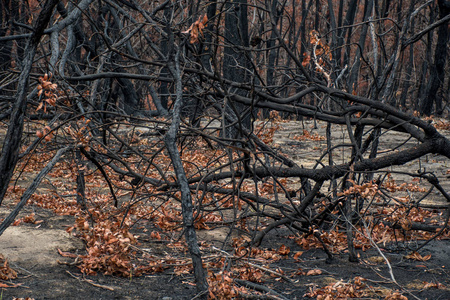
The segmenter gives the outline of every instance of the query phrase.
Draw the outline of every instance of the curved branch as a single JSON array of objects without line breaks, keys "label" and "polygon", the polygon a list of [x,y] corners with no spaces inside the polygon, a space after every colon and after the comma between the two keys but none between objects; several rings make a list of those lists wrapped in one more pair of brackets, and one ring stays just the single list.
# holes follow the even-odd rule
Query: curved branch
[{"label": "curved branch", "polygon": [[402,49],[402,51],[408,46],[418,41],[426,34],[432,30],[447,23],[450,19],[450,14],[447,15],[434,23],[433,23],[412,37],[402,43],[401,51]]}]

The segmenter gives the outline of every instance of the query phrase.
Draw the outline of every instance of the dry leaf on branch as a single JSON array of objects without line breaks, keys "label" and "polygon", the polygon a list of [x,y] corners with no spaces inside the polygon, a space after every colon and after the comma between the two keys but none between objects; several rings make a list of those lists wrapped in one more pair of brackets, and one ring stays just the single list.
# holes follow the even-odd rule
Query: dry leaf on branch
[{"label": "dry leaf on branch", "polygon": [[191,25],[187,30],[182,32],[183,33],[190,33],[190,43],[193,44],[199,41],[199,35],[203,36],[203,30],[205,27],[208,20],[207,16],[205,14],[202,19],[201,15],[198,20]]}]

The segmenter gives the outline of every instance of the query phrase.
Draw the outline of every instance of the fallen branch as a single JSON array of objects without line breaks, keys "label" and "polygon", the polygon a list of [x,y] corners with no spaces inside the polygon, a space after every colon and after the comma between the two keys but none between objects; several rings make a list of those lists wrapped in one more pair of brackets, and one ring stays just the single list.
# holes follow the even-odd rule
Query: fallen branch
[{"label": "fallen branch", "polygon": [[21,210],[25,205],[30,197],[32,196],[44,177],[46,176],[59,160],[63,154],[67,152],[72,147],[67,147],[59,150],[53,158],[41,171],[34,179],[30,186],[28,188],[23,194],[19,202],[16,206],[14,210],[10,213],[0,225],[0,236],[6,230],[15,219]]},{"label": "fallen branch", "polygon": [[234,279],[235,282],[245,287],[250,288],[257,291],[264,292],[271,294],[279,298],[276,299],[288,300],[288,298],[287,298],[275,291],[265,286],[248,281],[239,279]]}]

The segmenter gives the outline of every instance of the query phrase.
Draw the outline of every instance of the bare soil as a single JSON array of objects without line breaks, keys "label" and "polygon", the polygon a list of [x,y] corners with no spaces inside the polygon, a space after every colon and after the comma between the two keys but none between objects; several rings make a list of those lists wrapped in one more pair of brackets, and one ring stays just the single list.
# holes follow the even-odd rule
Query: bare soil
[{"label": "bare soil", "polygon": [[[177,276],[169,269],[162,273],[138,277],[126,278],[105,275],[83,276],[75,266],[69,265],[74,261],[58,255],[58,249],[75,253],[83,253],[84,249],[82,242],[66,234],[65,229],[73,223],[72,216],[53,216],[46,210],[35,208],[36,218],[45,221],[37,226],[25,224],[8,228],[0,238],[0,252],[7,257],[11,267],[18,271],[18,278],[10,282],[18,287],[2,289],[2,299],[26,298],[45,299],[193,299],[196,294],[192,276]],[[345,253],[336,256],[332,262],[327,262],[325,253],[319,249],[306,250],[298,260],[293,259],[293,253],[303,250],[291,240],[285,238],[290,233],[285,229],[279,229],[272,232],[264,241],[262,247],[276,250],[282,243],[291,248],[291,253],[288,257],[271,265],[272,270],[282,270],[287,274],[292,274],[300,269],[304,271],[320,269],[323,273],[315,276],[293,275],[291,283],[266,276],[263,284],[289,299],[310,299],[303,296],[311,289],[339,282],[347,282],[358,276],[368,279],[366,284],[372,286],[373,294],[369,299],[383,299],[392,290],[400,290],[399,286],[391,283],[388,266],[374,249],[360,253],[362,260],[358,263],[350,263]],[[383,252],[390,262],[395,278],[400,286],[421,299],[450,299],[450,239],[432,242],[419,251],[423,256],[431,254],[431,259],[424,262],[405,259],[406,251]],[[445,288],[433,288],[423,289],[425,282],[442,284]],[[403,291],[409,300],[414,298]]]},{"label": "bare soil", "polygon": [[84,246],[81,241],[69,235],[64,229],[74,224],[74,218],[70,216],[55,216],[52,212],[39,208],[26,207],[21,215],[25,215],[34,212],[37,220],[44,220],[38,225],[23,224],[9,227],[0,238],[0,252],[7,258],[10,265],[18,274],[18,278],[9,282],[18,286],[13,288],[2,289],[2,299],[24,298],[28,297],[36,299],[167,299],[192,299],[195,295],[195,288],[192,284],[193,277],[182,278],[169,272],[148,276],[125,278],[101,275],[93,276],[83,276],[76,266],[72,266],[73,260],[59,255],[58,250],[79,254],[84,253]]},{"label": "bare soil", "polygon": [[[193,299],[196,293],[192,274],[176,276],[173,269],[168,269],[161,273],[146,276],[125,278],[104,275],[90,276],[82,275],[71,259],[59,255],[58,250],[77,254],[84,253],[84,246],[81,241],[69,235],[65,230],[75,222],[73,216],[59,216],[48,210],[28,205],[21,213],[19,218],[34,212],[38,224],[23,224],[9,227],[0,238],[0,253],[7,257],[10,266],[18,272],[18,278],[4,283],[15,287],[2,288],[0,299],[26,298],[45,299]],[[389,251],[391,245],[386,245],[383,254],[388,258],[398,285],[394,284],[390,279],[389,267],[386,262],[374,248],[360,253],[360,263],[350,263],[346,253],[335,255],[335,259],[330,262],[326,260],[326,254],[320,249],[305,250],[286,237],[292,233],[284,228],[271,231],[260,246],[269,249],[277,249],[283,244],[292,250],[287,257],[270,265],[271,270],[283,270],[290,278],[291,282],[265,275],[263,284],[288,299],[310,299],[303,296],[312,289],[335,283],[347,282],[358,276],[368,279],[365,284],[372,287],[372,295],[365,299],[383,299],[393,290],[399,290],[409,299],[450,299],[450,240],[431,241],[419,252],[423,256],[430,254],[432,259],[423,262],[405,259],[409,245],[404,245],[404,250],[398,250],[398,243]],[[296,141],[285,138],[297,134],[301,134],[301,124],[297,123],[284,124],[275,137],[280,149],[289,155],[300,164],[310,168],[324,150],[324,142]],[[446,189],[450,191],[450,183],[445,170],[450,169],[449,161],[439,156],[431,156],[422,160],[420,167],[417,161],[399,168],[410,171],[425,168],[436,171]],[[212,235],[206,232],[199,234],[204,238],[208,237],[213,244],[223,239],[223,231]],[[314,276],[292,275],[300,270],[304,271],[320,269],[322,273]],[[387,149],[405,137],[399,134],[391,134],[392,144],[383,144],[382,148]],[[345,143],[346,136],[340,128],[333,131],[333,137]],[[13,205],[5,205],[0,208],[0,218],[4,218],[11,209]],[[445,204],[442,198],[435,193],[428,203]],[[426,288],[426,283],[441,283],[440,288]],[[292,255],[298,251],[305,251],[296,261]],[[319,125],[317,131],[319,135],[324,135],[324,128]],[[312,123],[308,121],[306,129],[311,130]],[[401,176],[398,180],[407,179]]]}]

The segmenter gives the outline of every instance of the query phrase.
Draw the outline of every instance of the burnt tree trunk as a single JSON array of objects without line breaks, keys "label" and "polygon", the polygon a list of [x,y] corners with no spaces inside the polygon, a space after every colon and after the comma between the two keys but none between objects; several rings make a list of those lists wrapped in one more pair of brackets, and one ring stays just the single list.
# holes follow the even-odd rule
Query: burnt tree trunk
[{"label": "burnt tree trunk", "polygon": [[[164,141],[168,152],[172,162],[176,177],[181,193],[181,204],[182,208],[183,224],[186,242],[192,259],[194,274],[197,286],[197,290],[199,294],[197,298],[202,299],[207,299],[208,285],[206,278],[206,272],[202,264],[201,252],[198,245],[196,232],[194,225],[194,218],[193,214],[194,210],[191,193],[189,185],[176,142],[179,129],[181,114],[181,110],[183,103],[183,89],[181,79],[181,72],[179,62],[179,49],[173,49],[169,56],[168,69],[174,78],[176,98],[173,109],[173,117],[171,125],[165,137]],[[169,43],[173,45],[173,35],[169,33]]]},{"label": "burnt tree trunk", "polygon": [[[437,44],[435,50],[434,64],[431,68],[429,83],[427,87],[427,92],[421,104],[421,113],[428,115],[431,115],[433,108],[433,104],[436,103],[436,112],[441,115],[442,111],[442,98],[438,94],[438,92],[444,83],[446,59],[447,59],[447,46],[449,38],[448,21],[439,27]],[[438,0],[439,16],[441,19],[450,13],[450,1]]]},{"label": "burnt tree trunk", "polygon": [[[348,88],[352,91],[356,90],[358,82],[358,78],[361,65],[361,58],[363,55],[365,47],[365,42],[369,25],[365,23],[362,27],[361,33],[360,35],[358,51],[356,52],[356,56],[354,60],[354,65],[351,72],[348,84]],[[367,22],[371,13],[374,0],[366,0],[365,5],[365,10],[363,22]]]},{"label": "burnt tree trunk", "polygon": [[23,129],[24,118],[27,102],[27,91],[29,84],[29,78],[36,50],[40,42],[40,40],[50,20],[54,8],[57,4],[59,0],[47,0],[44,5],[35,23],[33,32],[26,45],[22,71],[20,75],[16,97],[7,133],[4,142],[0,159],[0,205],[8,188],[9,182],[13,174],[14,169],[17,163]]},{"label": "burnt tree trunk", "polygon": [[[226,2],[225,7],[226,12],[225,17],[225,43],[223,63],[223,75],[225,79],[237,82],[247,82],[249,78],[248,67],[248,60],[245,51],[242,49],[249,46],[247,7],[247,0],[238,0],[233,2]],[[250,113],[243,113],[246,108],[243,104],[228,102],[225,107],[225,109],[234,111],[240,122],[246,129],[250,128]],[[245,95],[248,93],[243,90],[234,88],[229,91],[233,94]],[[230,128],[230,130],[226,130],[227,137],[234,138],[236,137],[236,130]]]}]

